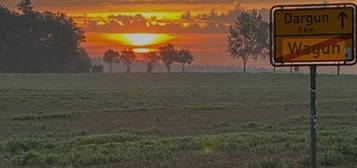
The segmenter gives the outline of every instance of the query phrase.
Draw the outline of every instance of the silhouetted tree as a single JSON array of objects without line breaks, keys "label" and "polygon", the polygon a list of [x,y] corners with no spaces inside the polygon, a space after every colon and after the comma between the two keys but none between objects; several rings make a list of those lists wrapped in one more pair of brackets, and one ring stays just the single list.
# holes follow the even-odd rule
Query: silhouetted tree
[{"label": "silhouetted tree", "polygon": [[336,71],[337,75],[340,75],[341,71],[341,66],[339,65],[337,65],[337,73]]},{"label": "silhouetted tree", "polygon": [[165,64],[167,68],[167,72],[170,73],[171,67],[171,66],[177,59],[178,52],[177,51],[174,46],[175,45],[169,44],[162,46],[159,49],[160,60]]},{"label": "silhouetted tree", "polygon": [[19,10],[23,12],[23,14],[28,15],[33,13],[33,6],[31,0],[21,0],[19,4],[17,5],[18,9]]},{"label": "silhouetted tree", "polygon": [[192,54],[189,50],[180,50],[178,53],[178,57],[176,61],[177,61],[177,62],[182,64],[182,72],[185,72],[185,64],[191,64],[194,59],[193,55]]},{"label": "silhouetted tree", "polygon": [[103,73],[104,67],[103,65],[92,65],[91,70],[92,73]]},{"label": "silhouetted tree", "polygon": [[109,64],[109,69],[111,74],[112,72],[112,64],[116,62],[118,62],[119,56],[120,56],[118,52],[113,51],[113,50],[110,49],[108,50],[104,53],[103,60],[104,62]]},{"label": "silhouetted tree", "polygon": [[120,59],[127,68],[127,73],[130,73],[131,71],[131,66],[135,60],[136,56],[132,49],[125,49],[121,51],[121,54]]},{"label": "silhouetted tree", "polygon": [[150,73],[151,73],[154,67],[154,64],[159,62],[160,60],[160,56],[155,52],[148,52],[150,53],[146,53],[143,55],[144,59],[147,63],[147,72]]},{"label": "silhouetted tree", "polygon": [[247,72],[246,71],[246,66],[249,59],[251,57],[257,60],[259,56],[263,55],[267,52],[269,44],[268,38],[269,30],[269,24],[263,21],[262,17],[255,11],[247,13],[243,11],[234,23],[229,29],[229,34],[227,37],[228,46],[227,47],[230,54],[232,58],[237,58],[237,59],[241,58],[243,62],[243,73]]},{"label": "silhouetted tree", "polygon": [[88,66],[91,62],[88,56],[83,56],[83,49],[80,48],[80,43],[85,41],[84,31],[77,27],[72,19],[66,17],[63,13],[39,12],[35,11],[33,6],[30,0],[23,0],[18,4],[18,8],[22,13],[13,12],[0,5],[0,72],[73,72],[84,71],[83,67],[87,67],[86,72],[89,72],[90,65]]},{"label": "silhouetted tree", "polygon": [[89,71],[91,67],[91,62],[93,60],[89,57],[88,52],[83,48],[81,48],[77,50],[78,57],[75,57],[73,58],[77,60],[72,61],[72,71],[70,72],[83,73],[89,72]]}]

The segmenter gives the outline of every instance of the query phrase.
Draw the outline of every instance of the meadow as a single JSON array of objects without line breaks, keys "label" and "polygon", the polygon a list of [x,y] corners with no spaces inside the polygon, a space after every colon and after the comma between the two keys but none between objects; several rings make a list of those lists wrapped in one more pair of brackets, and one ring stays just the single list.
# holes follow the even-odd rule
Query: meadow
[{"label": "meadow", "polygon": [[[66,168],[87,167],[92,168],[123,167],[136,167],[219,168],[231,167],[244,168],[309,168],[308,158],[310,129],[309,116],[310,103],[309,86],[309,76],[302,74],[237,74],[233,73],[211,74],[183,74],[179,73],[165,74],[139,74],[0,74],[0,168],[41,168],[51,167]],[[318,140],[319,166],[332,168],[357,168],[357,76],[349,75],[317,75],[318,93]]]}]

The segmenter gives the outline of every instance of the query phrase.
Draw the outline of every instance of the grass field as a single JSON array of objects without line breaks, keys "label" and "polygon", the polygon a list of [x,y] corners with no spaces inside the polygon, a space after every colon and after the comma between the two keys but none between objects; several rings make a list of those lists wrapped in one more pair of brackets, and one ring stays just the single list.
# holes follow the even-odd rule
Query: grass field
[{"label": "grass field", "polygon": [[[218,168],[230,167],[247,168],[293,168],[308,167],[309,126],[309,79],[308,75],[270,74],[224,74],[79,74],[0,74],[0,168],[25,167],[88,167],[92,168],[121,167],[172,167],[183,168],[187,167]],[[320,166],[334,168],[357,168],[357,76],[318,75],[318,104],[319,152]]]}]

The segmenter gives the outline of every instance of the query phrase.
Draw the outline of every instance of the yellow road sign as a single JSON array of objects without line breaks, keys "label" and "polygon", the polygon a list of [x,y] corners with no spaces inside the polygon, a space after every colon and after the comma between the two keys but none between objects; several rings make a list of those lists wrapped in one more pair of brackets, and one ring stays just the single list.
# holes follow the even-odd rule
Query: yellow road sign
[{"label": "yellow road sign", "polygon": [[277,37],[276,41],[278,46],[282,46],[281,49],[276,51],[278,56],[281,56],[276,59],[280,62],[303,62],[326,61],[343,61],[347,59],[352,59],[352,38],[349,36],[311,36],[309,37]]},{"label": "yellow road sign", "polygon": [[347,64],[347,62],[356,62],[355,54],[356,24],[355,26],[356,6],[351,4],[337,4],[333,5],[316,5],[310,6],[306,5],[284,6],[276,6],[272,8],[272,42],[272,65],[284,65],[284,63],[297,63],[297,65],[333,64]]},{"label": "yellow road sign", "polygon": [[281,9],[275,11],[275,17],[276,35],[303,35],[326,34],[342,34],[353,33],[353,22],[354,24],[353,15],[353,10],[352,6],[347,8],[332,8],[310,9],[295,9],[287,10]]}]

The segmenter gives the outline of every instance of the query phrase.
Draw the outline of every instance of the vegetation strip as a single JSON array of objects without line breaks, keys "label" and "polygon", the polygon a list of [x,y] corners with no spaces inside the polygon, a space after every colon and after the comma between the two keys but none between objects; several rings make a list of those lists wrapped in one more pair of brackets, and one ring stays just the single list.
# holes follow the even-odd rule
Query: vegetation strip
[{"label": "vegetation strip", "polygon": [[[58,138],[28,137],[8,139],[1,141],[0,151],[1,161],[10,165],[35,166],[72,166],[76,167],[115,162],[120,161],[124,161],[148,159],[160,159],[174,157],[179,151],[198,151],[202,154],[209,152],[220,152],[238,150],[247,152],[270,151],[270,152],[285,151],[305,150],[307,134],[279,133],[255,132],[257,133],[232,133],[217,135],[190,137],[182,137],[162,138],[141,133],[124,133],[101,135],[80,136],[69,138]],[[321,165],[335,165],[352,162],[357,158],[357,144],[352,142],[357,141],[357,136],[345,136],[347,134],[352,135],[356,135],[357,130],[345,130],[337,136],[333,135],[341,130],[321,132],[322,140],[327,139],[326,144],[323,144]],[[338,139],[344,142],[341,146],[337,145],[335,141],[333,141]],[[328,145],[329,147],[326,152],[323,148]],[[303,165],[303,159],[299,161]],[[268,163],[262,162],[263,165]]]}]

